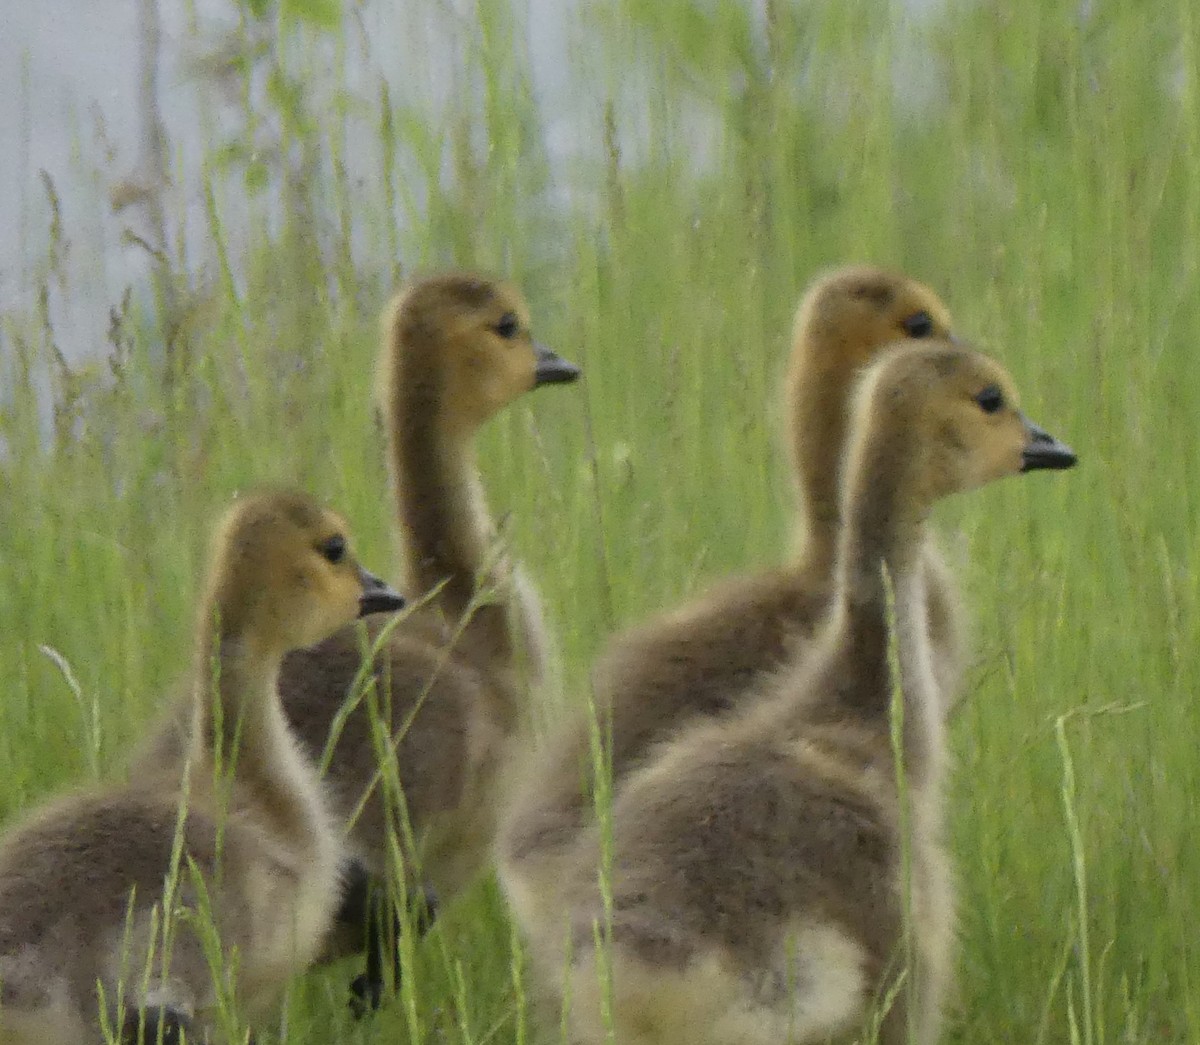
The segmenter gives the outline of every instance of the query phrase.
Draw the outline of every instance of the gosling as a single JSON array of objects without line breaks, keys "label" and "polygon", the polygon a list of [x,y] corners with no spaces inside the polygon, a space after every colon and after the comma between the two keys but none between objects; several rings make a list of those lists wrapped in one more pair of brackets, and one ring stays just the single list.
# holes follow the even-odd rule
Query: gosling
[{"label": "gosling", "polygon": [[[196,627],[196,678],[183,768],[146,774],[131,784],[66,796],[38,811],[0,840],[0,1040],[13,1045],[103,1042],[105,1024],[128,1042],[154,1039],[160,1026],[171,1037],[186,1029],[191,1040],[209,1040],[217,1024],[219,1000],[231,991],[240,1009],[257,1016],[319,952],[340,902],[342,857],[339,828],[327,810],[320,780],[289,729],[276,690],[285,652],[322,640],[361,614],[395,610],[403,599],[357,563],[342,519],[300,493],[264,492],[237,500],[217,532],[213,560]],[[225,968],[210,969],[202,927],[210,917]]]},{"label": "gosling", "polygon": [[[866,374],[858,394],[842,483],[842,516],[831,610],[809,649],[740,713],[690,727],[658,750],[653,761],[623,781],[613,803],[611,907],[596,884],[601,847],[596,829],[576,846],[570,871],[548,900],[560,909],[569,953],[541,956],[540,969],[567,960],[571,1026],[580,1044],[607,1041],[600,973],[611,971],[613,1025],[621,1045],[824,1044],[876,1039],[883,1045],[938,1041],[942,998],[950,976],[952,908],[949,862],[941,841],[945,694],[934,674],[925,553],[929,511],[939,499],[1009,475],[1075,464],[1075,454],[1023,417],[1009,376],[993,361],[956,343],[940,340],[885,352]],[[897,783],[896,753],[902,758],[905,791]],[[898,698],[902,719],[893,720],[892,705]]]}]

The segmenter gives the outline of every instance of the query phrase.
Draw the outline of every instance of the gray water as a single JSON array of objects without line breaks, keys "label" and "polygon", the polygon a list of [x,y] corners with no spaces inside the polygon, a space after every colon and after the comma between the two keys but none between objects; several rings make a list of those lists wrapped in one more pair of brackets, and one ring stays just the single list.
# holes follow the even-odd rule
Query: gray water
[{"label": "gray water", "polygon": [[[0,207],[0,313],[30,315],[40,286],[48,287],[55,342],[69,361],[104,352],[109,310],[128,288],[144,294],[152,258],[127,233],[159,246],[152,211],[138,200],[138,187],[157,187],[141,85],[144,5],[153,0],[0,0]],[[200,271],[212,262],[199,170],[205,147],[238,130],[241,115],[234,85],[202,69],[198,59],[240,39],[236,5],[229,0],[156,0],[161,27],[155,95],[166,135],[167,185],[161,187],[167,227],[177,231],[168,247],[187,271]],[[471,0],[419,0],[397,4],[376,0],[359,6],[347,32],[346,85],[368,99],[377,99],[379,80],[387,81],[393,97],[424,105],[435,118],[464,72],[460,34],[473,16]],[[526,49],[555,180],[569,183],[569,172],[582,153],[598,147],[602,97],[614,88],[610,72],[589,83],[588,46],[579,26],[579,0],[528,0]],[[46,257],[54,218],[49,185],[59,200],[62,241],[53,266]],[[927,13],[940,0],[905,0],[909,13]],[[630,92],[626,124],[638,131],[637,92]],[[761,20],[765,0],[744,0]],[[623,83],[636,82],[637,69],[629,69]],[[350,170],[351,177],[373,175]]]},{"label": "gray water", "polygon": [[[137,202],[138,189],[159,184],[146,162],[148,130],[142,117],[142,0],[0,0],[0,228],[0,313],[29,315],[41,285],[48,287],[56,343],[70,361],[104,351],[109,309],[129,287],[141,293],[153,262],[144,247],[128,241],[128,231],[159,247],[147,208]],[[239,99],[197,59],[238,38],[237,7],[228,0],[159,0],[160,33],[157,100],[166,134],[169,183],[162,194],[168,227],[183,230],[170,249],[189,244],[183,263],[191,269],[210,262],[205,245],[207,222],[198,171],[205,146],[240,127]],[[347,34],[347,82],[368,98],[378,97],[378,79],[386,79],[393,96],[438,110],[453,89],[451,72],[462,57],[453,35],[472,5],[470,3],[366,4]],[[566,74],[562,60],[570,3],[534,0],[529,21],[528,45],[538,97],[563,98]],[[58,200],[62,239],[56,265],[46,259],[53,224],[49,185]],[[562,150],[571,136],[558,130],[551,115],[548,138],[551,148]]]}]

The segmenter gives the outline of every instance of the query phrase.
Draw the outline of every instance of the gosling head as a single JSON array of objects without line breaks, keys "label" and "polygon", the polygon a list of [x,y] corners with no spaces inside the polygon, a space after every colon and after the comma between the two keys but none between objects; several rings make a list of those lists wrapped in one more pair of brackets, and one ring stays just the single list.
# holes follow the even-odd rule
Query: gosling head
[{"label": "gosling head", "polygon": [[818,279],[806,294],[798,309],[793,330],[794,353],[793,366],[809,371],[838,370],[850,375],[873,357],[880,348],[901,339],[922,339],[950,336],[952,323],[948,309],[930,288],[902,274],[873,266],[858,265],[840,268]]},{"label": "gosling head", "polygon": [[208,605],[218,622],[221,638],[253,642],[261,650],[280,653],[319,642],[363,614],[400,609],[405,599],[356,561],[344,519],[304,494],[290,491],[264,491],[240,497],[228,511],[216,534]]},{"label": "gosling head", "polygon": [[810,549],[819,556],[830,556],[840,517],[837,468],[846,438],[847,406],[853,384],[861,369],[883,349],[904,338],[913,341],[950,336],[951,319],[947,308],[928,287],[902,274],[871,266],[842,267],[817,280],[803,297],[794,321],[792,350],[785,385],[787,419],[796,475],[806,516]]},{"label": "gosling head", "polygon": [[[1074,452],[1028,419],[1020,410],[1018,395],[1010,376],[998,363],[957,341],[936,339],[923,344],[898,343],[865,373],[857,407],[862,426],[871,437],[885,455],[880,465],[894,474],[909,476],[915,499],[926,502],[983,485],[1003,477],[1041,469],[1066,469],[1077,463]],[[888,465],[886,455],[897,458]]]},{"label": "gosling head", "polygon": [[415,382],[418,376],[435,377],[444,407],[466,425],[478,426],[526,392],[540,385],[573,382],[580,376],[581,370],[532,338],[528,306],[522,296],[512,285],[469,274],[447,274],[415,282],[397,297],[390,314],[390,351],[384,352],[384,387],[394,394],[393,381]]}]

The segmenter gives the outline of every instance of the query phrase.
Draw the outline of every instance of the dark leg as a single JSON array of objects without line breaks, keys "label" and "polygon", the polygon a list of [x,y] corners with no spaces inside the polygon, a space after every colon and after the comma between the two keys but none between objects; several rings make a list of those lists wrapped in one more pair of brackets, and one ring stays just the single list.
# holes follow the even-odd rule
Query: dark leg
[{"label": "dark leg", "polygon": [[189,1024],[186,1017],[172,1009],[164,1007],[153,1007],[141,1010],[134,1010],[126,1014],[120,1037],[121,1045],[181,1045],[184,1032],[189,1030]]},{"label": "dark leg", "polygon": [[335,919],[338,925],[352,925],[358,927],[363,925],[370,909],[372,878],[362,864],[356,858],[345,865],[341,903]]},{"label": "dark leg", "polygon": [[[342,904],[337,917],[339,923],[358,927],[365,932],[366,970],[351,983],[351,1008],[360,1017],[381,1007],[385,988],[384,963],[390,955],[394,982],[398,981],[400,974],[400,959],[397,940],[403,929],[403,923],[386,890],[378,885],[356,860],[350,866],[347,872]],[[433,924],[437,911],[437,898],[431,887],[425,886],[418,897],[412,897],[411,921],[419,934],[424,935]]]}]

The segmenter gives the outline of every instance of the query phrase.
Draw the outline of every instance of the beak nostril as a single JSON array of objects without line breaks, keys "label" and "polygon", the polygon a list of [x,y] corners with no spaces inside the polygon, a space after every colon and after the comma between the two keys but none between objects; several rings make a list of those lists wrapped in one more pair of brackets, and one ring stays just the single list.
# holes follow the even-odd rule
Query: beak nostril
[{"label": "beak nostril", "polygon": [[580,376],[581,370],[578,366],[564,359],[540,343],[535,341],[534,346],[536,360],[534,386],[556,383],[571,383]]},{"label": "beak nostril", "polygon": [[359,602],[359,615],[364,616],[372,613],[396,611],[404,607],[407,601],[379,577],[371,573],[359,565],[359,576],[361,591]]},{"label": "beak nostril", "polygon": [[1022,471],[1045,469],[1061,470],[1072,467],[1077,461],[1076,455],[1070,448],[1021,414],[1021,419],[1025,426],[1028,437],[1028,442],[1022,453]]}]

